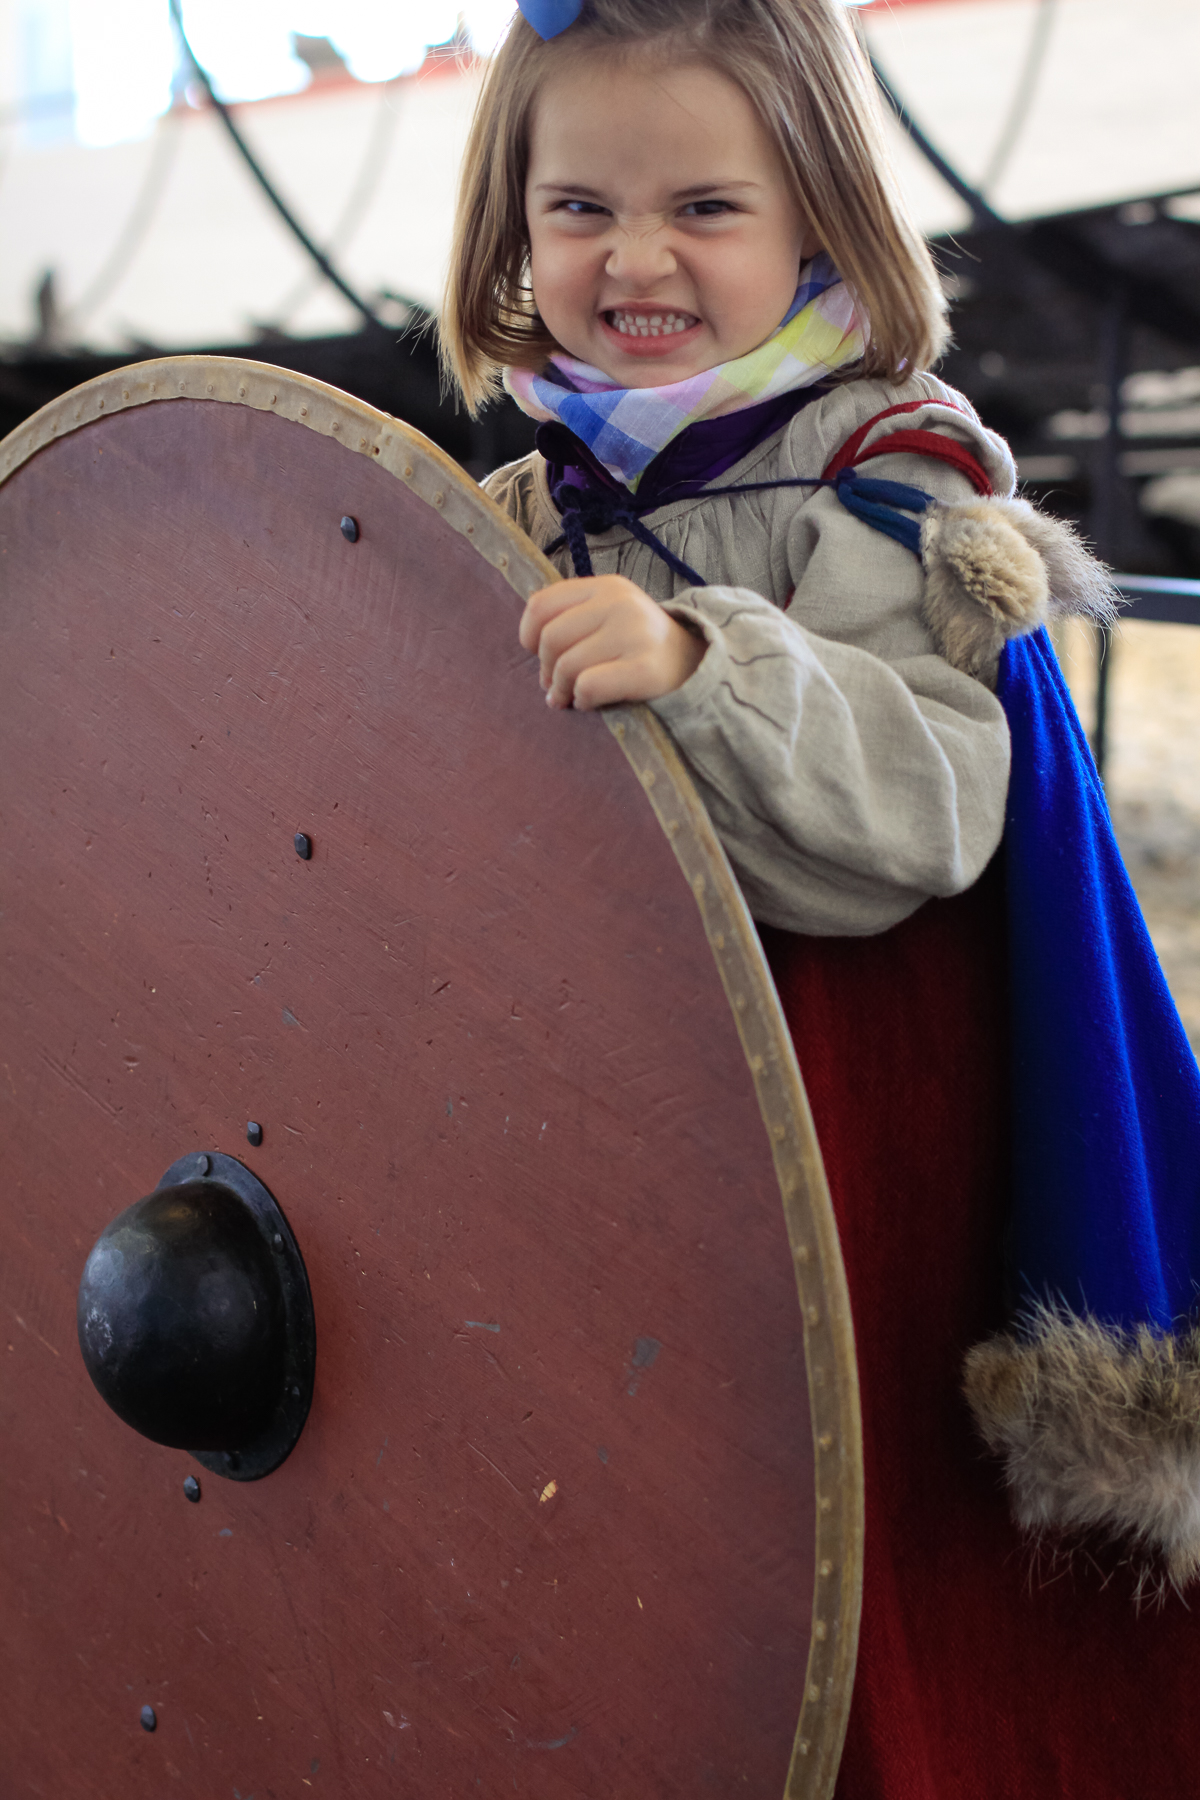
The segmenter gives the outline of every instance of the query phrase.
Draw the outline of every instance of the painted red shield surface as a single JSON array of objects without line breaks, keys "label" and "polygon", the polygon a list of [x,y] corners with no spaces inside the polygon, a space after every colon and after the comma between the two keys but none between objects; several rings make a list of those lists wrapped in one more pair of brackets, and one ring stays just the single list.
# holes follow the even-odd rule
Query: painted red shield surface
[{"label": "painted red shield surface", "polygon": [[[238,361],[173,359],[108,376],[55,404],[0,446],[0,741],[3,986],[0,1003],[3,1512],[1,1788],[13,1796],[470,1796],[608,1800],[830,1792],[854,1667],[861,1504],[852,1348],[832,1223],[791,1050],[740,898],[669,741],[648,714],[550,715],[515,636],[520,603],[549,568],[445,457],[400,425],[318,384]],[[295,1234],[311,1282],[317,1337],[315,1400],[296,1449],[264,1480],[228,1480],[121,1424],[90,1384],[76,1339],[75,1298],[88,1249],[108,1222],[192,1152],[237,1157],[269,1189]]]}]

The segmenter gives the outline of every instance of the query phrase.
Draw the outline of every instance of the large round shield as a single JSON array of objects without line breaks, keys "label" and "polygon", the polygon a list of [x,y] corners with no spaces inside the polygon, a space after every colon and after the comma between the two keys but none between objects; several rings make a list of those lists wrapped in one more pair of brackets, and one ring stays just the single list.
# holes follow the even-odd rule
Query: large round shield
[{"label": "large round shield", "polygon": [[[645,708],[553,715],[515,638],[521,601],[554,570],[447,458],[406,427],[320,384],[245,361],[182,357],[117,371],[53,403],[0,446],[0,782],[3,1389],[0,1788],[64,1799],[313,1795],[600,1800],[830,1794],[850,1700],[859,1601],[862,1497],[852,1333],[833,1220],[799,1074],[752,923],[672,742]],[[198,1457],[139,1435],[104,1405],[77,1339],[76,1298],[93,1243],[143,1195],[205,1194],[222,1173],[258,1206],[295,1240],[315,1319],[315,1389],[292,1387],[290,1438],[248,1465],[208,1436]],[[177,1300],[158,1305],[156,1330],[188,1334],[197,1322]],[[181,1388],[161,1352],[159,1407],[171,1416]],[[227,1249],[210,1211],[212,1269]]]}]

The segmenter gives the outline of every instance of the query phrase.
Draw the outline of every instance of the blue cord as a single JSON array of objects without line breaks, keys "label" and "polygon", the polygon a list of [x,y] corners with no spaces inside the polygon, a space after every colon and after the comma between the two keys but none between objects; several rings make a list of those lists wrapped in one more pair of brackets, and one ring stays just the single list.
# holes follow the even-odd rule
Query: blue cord
[{"label": "blue cord", "polygon": [[[849,466],[832,478],[788,478],[722,488],[702,489],[686,498],[705,498],[793,486],[834,488],[842,505],[862,522],[895,540],[915,554],[920,554],[920,520],[905,515],[924,513],[933,502],[933,496],[901,483],[858,476]],[[587,538],[623,524],[637,540],[649,547],[672,571],[695,587],[707,586],[705,578],[675,555],[642,521],[633,503],[617,493],[594,487],[582,488],[563,480],[552,491],[552,498],[562,517],[564,535],[576,577],[591,577],[594,573]]]}]

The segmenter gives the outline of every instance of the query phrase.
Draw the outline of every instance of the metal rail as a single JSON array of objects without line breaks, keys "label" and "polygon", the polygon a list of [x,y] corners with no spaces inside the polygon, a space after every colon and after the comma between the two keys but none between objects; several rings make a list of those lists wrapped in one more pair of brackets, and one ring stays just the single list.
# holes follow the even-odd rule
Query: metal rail
[{"label": "metal rail", "polygon": [[[1118,624],[1131,620],[1200,625],[1200,580],[1118,574],[1112,577],[1126,604],[1119,615]],[[1092,736],[1092,745],[1098,771],[1103,779],[1107,752],[1109,684],[1111,668],[1113,628],[1105,627],[1100,629],[1097,674],[1095,727]]]},{"label": "metal rail", "polygon": [[1200,625],[1200,580],[1194,579],[1117,574],[1113,580],[1128,604],[1119,617],[1123,620],[1132,618],[1152,621]]}]

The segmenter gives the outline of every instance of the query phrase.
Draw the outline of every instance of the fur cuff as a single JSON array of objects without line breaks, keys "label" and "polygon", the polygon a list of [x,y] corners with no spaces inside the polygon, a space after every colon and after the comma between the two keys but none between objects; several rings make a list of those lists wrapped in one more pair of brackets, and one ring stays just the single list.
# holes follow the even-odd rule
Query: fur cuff
[{"label": "fur cuff", "polygon": [[1070,526],[1017,499],[983,498],[958,504],[930,506],[924,517],[921,538],[926,577],[924,616],[940,654],[958,668],[994,686],[1000,653],[1006,639],[1035,631],[1053,617],[1079,613],[1105,624],[1112,623],[1118,596],[1105,570]]},{"label": "fur cuff", "polygon": [[1028,1317],[1021,1337],[1003,1334],[973,1348],[965,1362],[965,1392],[984,1440],[1004,1461],[1014,1515],[1022,1529],[1036,1534],[1098,1532],[1111,1540],[1126,1540],[1179,1589],[1200,1572],[1200,1326],[1173,1336],[1142,1327],[1130,1334],[1107,1328],[1095,1320],[1041,1307]]}]

